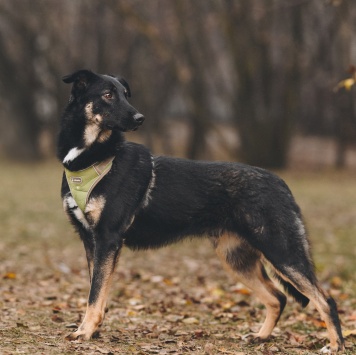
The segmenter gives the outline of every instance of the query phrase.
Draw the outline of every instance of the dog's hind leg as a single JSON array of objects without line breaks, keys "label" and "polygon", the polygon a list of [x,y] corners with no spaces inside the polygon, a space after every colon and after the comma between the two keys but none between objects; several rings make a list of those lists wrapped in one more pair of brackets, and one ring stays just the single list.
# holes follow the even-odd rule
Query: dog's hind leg
[{"label": "dog's hind leg", "polygon": [[[274,224],[275,228],[269,233],[259,237],[259,248],[266,260],[268,260],[275,269],[276,273],[286,288],[302,305],[306,305],[308,299],[314,304],[321,317],[325,322],[329,333],[330,345],[323,350],[325,352],[334,352],[343,348],[344,344],[341,328],[336,305],[334,300],[323,291],[318,282],[315,273],[314,267],[310,253],[310,248],[303,223],[299,215],[295,214],[291,217],[287,216],[291,222],[288,224],[289,228],[287,230],[282,224]],[[268,236],[273,234],[273,238]]]},{"label": "dog's hind leg", "polygon": [[309,270],[306,274],[305,269],[305,265],[301,264],[295,264],[292,266],[280,266],[276,271],[281,278],[294,286],[297,290],[308,298],[313,302],[321,317],[325,322],[329,334],[330,344],[322,349],[322,353],[333,353],[344,348],[344,343],[339,318],[338,316],[336,303],[332,297],[327,295],[321,288],[313,272]]},{"label": "dog's hind leg", "polygon": [[224,234],[216,240],[215,247],[217,254],[220,258],[228,271],[232,271],[235,277],[256,293],[257,296],[266,307],[266,318],[260,330],[255,336],[258,339],[264,340],[268,338],[279,319],[286,303],[286,297],[282,292],[278,290],[268,276],[261,261],[261,254],[237,236],[232,234]]},{"label": "dog's hind leg", "polygon": [[94,260],[91,285],[86,312],[82,323],[79,327],[77,331],[68,335],[65,339],[72,340],[82,338],[86,340],[90,339],[99,326],[102,324],[104,317],[107,298],[111,284],[113,275],[118,259],[119,254],[122,246],[122,240],[118,237],[116,233],[111,233],[107,231],[105,233],[101,233],[97,239],[96,237]]}]

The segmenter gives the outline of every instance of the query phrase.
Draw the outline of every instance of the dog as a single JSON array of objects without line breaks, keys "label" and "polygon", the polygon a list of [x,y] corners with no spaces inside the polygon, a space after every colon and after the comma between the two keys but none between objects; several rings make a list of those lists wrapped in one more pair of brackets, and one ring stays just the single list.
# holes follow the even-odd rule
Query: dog
[{"label": "dog", "polygon": [[261,341],[266,340],[271,334],[286,304],[286,296],[272,282],[265,269],[265,263],[270,265],[276,278],[293,298],[305,307],[311,299],[327,326],[330,343],[322,349],[322,353],[333,353],[345,347],[335,301],[322,290],[316,278],[307,235],[300,210],[286,184],[277,176],[263,169],[238,163],[204,162],[152,155],[145,146],[125,141],[124,132],[136,130],[144,122],[144,117],[127,101],[131,94],[129,86],[125,80],[114,76],[97,74],[89,70],[80,70],[62,78],[64,82],[72,85],[70,98],[61,119],[57,155],[65,169],[61,191],[64,209],[79,235],[85,247],[91,285],[85,317],[77,330],[67,336],[67,340],[90,339],[103,322],[108,294],[114,270],[123,246],[136,250],[162,247],[189,237],[205,237],[210,239],[217,254],[226,268],[232,271],[240,281],[255,292],[266,308],[266,318],[255,339]]}]

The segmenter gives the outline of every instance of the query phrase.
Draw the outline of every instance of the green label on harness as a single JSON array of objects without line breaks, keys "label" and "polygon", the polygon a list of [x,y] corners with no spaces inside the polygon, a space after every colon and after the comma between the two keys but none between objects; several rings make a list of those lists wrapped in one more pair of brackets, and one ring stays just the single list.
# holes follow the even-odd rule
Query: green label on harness
[{"label": "green label on harness", "polygon": [[81,184],[83,180],[82,179],[81,177],[71,177],[70,179],[72,183],[79,184]]}]

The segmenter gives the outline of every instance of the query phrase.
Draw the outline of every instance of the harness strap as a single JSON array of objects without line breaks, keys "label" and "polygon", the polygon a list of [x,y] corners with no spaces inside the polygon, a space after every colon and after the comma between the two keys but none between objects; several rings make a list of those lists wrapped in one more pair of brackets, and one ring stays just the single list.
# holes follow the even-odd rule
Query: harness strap
[{"label": "harness strap", "polygon": [[115,157],[111,157],[102,162],[96,163],[89,167],[85,169],[78,171],[71,171],[65,168],[64,170],[66,177],[72,196],[76,202],[79,208],[84,212],[86,205],[88,202],[91,193],[94,188],[99,182],[110,170],[112,166],[113,161]]}]

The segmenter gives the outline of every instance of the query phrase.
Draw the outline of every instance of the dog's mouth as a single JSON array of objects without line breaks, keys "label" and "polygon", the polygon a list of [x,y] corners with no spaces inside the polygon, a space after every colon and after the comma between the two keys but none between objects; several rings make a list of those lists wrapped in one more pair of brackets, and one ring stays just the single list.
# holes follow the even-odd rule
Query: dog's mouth
[{"label": "dog's mouth", "polygon": [[137,126],[131,129],[126,130],[126,132],[134,132],[138,130],[140,126],[141,125]]},{"label": "dog's mouth", "polygon": [[136,127],[130,128],[124,128],[116,126],[112,124],[106,124],[105,126],[105,130],[106,129],[114,131],[128,132],[133,131],[137,131],[141,125],[141,124],[134,126]]},{"label": "dog's mouth", "polygon": [[139,124],[139,125],[132,129],[132,131],[137,131],[138,129],[142,124]]},{"label": "dog's mouth", "polygon": [[131,118],[119,120],[118,121],[112,120],[107,120],[103,122],[102,123],[102,127],[105,129],[118,131],[125,132],[136,131],[143,123],[145,119],[143,115],[138,113]]}]

